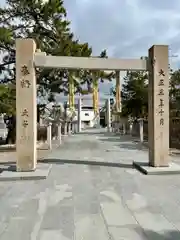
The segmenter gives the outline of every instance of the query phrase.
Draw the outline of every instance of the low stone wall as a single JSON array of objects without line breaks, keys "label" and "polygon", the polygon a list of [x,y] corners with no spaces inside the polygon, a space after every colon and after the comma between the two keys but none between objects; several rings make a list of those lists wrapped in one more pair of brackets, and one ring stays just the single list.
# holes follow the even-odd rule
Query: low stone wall
[{"label": "low stone wall", "polygon": [[[45,126],[38,126],[37,129],[37,140],[40,141],[46,141],[47,139],[47,126],[43,125]],[[58,133],[58,128],[57,124],[52,124],[52,138],[57,137]],[[64,125],[62,125],[62,133],[64,133]]]},{"label": "low stone wall", "polygon": [[[132,130],[132,136],[137,137],[139,138],[140,136],[140,130],[139,123],[140,122],[136,121],[133,123]],[[145,121],[144,119],[143,127],[144,139],[147,140],[148,140],[148,121]]]},{"label": "low stone wall", "polygon": [[180,149],[180,118],[171,118],[170,123],[170,137],[169,135],[170,141],[170,146],[171,148],[175,148]]},{"label": "low stone wall", "polygon": [[[169,125],[170,129],[169,140],[169,144],[170,148],[175,148],[180,149],[180,118],[170,118],[170,122]],[[139,129],[139,125],[138,121],[136,121],[133,123],[132,132],[132,136],[140,138]],[[144,134],[144,139],[147,140],[148,140],[148,121],[144,121],[144,128],[143,126]]]}]

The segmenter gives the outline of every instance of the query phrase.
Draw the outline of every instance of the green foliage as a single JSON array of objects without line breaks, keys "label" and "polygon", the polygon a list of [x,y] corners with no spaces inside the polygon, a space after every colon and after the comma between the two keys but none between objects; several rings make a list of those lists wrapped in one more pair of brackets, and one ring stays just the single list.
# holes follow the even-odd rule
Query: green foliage
[{"label": "green foliage", "polygon": [[124,79],[124,83],[122,86],[122,114],[125,115],[130,115],[133,117],[142,117],[147,116],[148,108],[148,87],[147,74],[144,72],[139,71],[141,72],[127,72],[127,74],[125,78]]},{"label": "green foliage", "polygon": [[178,117],[180,116],[180,69],[177,70],[173,72],[171,71],[170,85],[169,92],[170,107],[171,113],[170,111],[171,116]]},{"label": "green foliage", "polygon": [[[112,81],[112,78],[113,80],[115,76],[115,72],[111,71],[95,70],[85,70],[81,71],[81,72],[79,76],[81,80],[82,78],[83,80],[82,84],[86,83],[90,93],[92,89],[92,88],[99,83],[99,81],[103,83],[106,79],[108,81]],[[106,50],[103,50],[98,57],[101,58],[108,58]]]},{"label": "green foliage", "polygon": [[[3,61],[0,65],[1,83],[15,82],[15,42],[16,38],[32,38],[36,41],[37,47],[48,54],[59,56],[82,56],[86,57],[91,56],[92,50],[87,43],[81,43],[75,39],[73,34],[70,30],[70,23],[66,18],[66,9],[64,8],[62,0],[50,0],[45,3],[41,0],[6,0],[6,7],[0,9],[0,51],[4,56]],[[52,95],[55,93],[59,93],[63,92],[67,93],[68,89],[68,79],[70,75],[79,76],[78,71],[68,71],[64,69],[43,69],[37,70],[37,80],[39,96],[50,94],[49,99],[53,99]],[[76,88],[81,85],[81,81],[77,81]]]},{"label": "green foliage", "polygon": [[[0,69],[1,83],[8,83],[10,82],[15,84],[15,40],[18,38],[33,38],[36,42],[38,48],[49,55],[63,56],[67,56],[90,57],[92,53],[92,50],[87,43],[81,43],[76,39],[75,39],[73,34],[70,30],[70,23],[66,17],[66,9],[64,8],[62,0],[50,0],[45,2],[41,0],[6,0],[6,7],[0,8],[0,53],[2,53],[4,57],[2,62],[0,65]],[[87,84],[89,89],[91,87],[94,80],[98,81],[100,78],[102,82],[105,79],[112,80],[112,73],[108,74],[103,71],[98,71],[94,72],[90,71],[75,70],[57,69],[36,69],[37,72],[38,96],[48,96],[49,101],[54,101],[54,94],[63,92],[67,96],[69,89],[69,78],[74,80],[75,93],[82,91],[82,85]],[[107,54],[105,50],[101,52],[99,57],[103,58],[107,58]]]},{"label": "green foliage", "polygon": [[14,85],[10,84],[6,85],[4,84],[0,84],[0,113],[14,114],[15,112],[15,90]]},{"label": "green foliage", "polygon": [[[122,90],[121,94],[122,102],[122,111],[121,115],[126,116],[130,116],[134,118],[147,117],[148,113],[148,78],[147,73],[143,72],[139,72],[133,71],[135,72],[127,72],[127,74],[122,85]],[[180,70],[172,71],[174,70],[170,69],[169,91],[169,99],[171,115],[175,116],[179,116],[180,114]],[[116,95],[116,92],[114,88],[113,90],[113,94]]]}]

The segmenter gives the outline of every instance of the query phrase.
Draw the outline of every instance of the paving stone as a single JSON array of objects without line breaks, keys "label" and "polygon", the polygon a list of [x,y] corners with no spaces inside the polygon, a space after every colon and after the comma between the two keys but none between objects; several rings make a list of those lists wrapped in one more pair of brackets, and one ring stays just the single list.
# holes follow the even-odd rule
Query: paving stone
[{"label": "paving stone", "polygon": [[[0,239],[5,240],[15,239],[22,240],[44,240],[48,239],[79,240],[83,239],[116,240],[142,240],[180,239],[179,233],[180,225],[180,183],[178,175],[152,176],[148,176],[141,174],[132,167],[132,162],[137,159],[139,161],[147,160],[148,154],[146,150],[138,148],[137,143],[131,141],[132,139],[127,136],[120,136],[106,133],[104,129],[94,129],[72,136],[68,136],[62,145],[49,153],[42,163],[45,168],[52,164],[52,167],[47,178],[42,181],[26,181],[0,182]],[[173,158],[177,164],[180,162],[177,157]]]},{"label": "paving stone", "polygon": [[97,214],[91,214],[89,215],[80,215],[76,216],[75,229],[75,240],[83,239],[90,240],[94,239],[105,240],[109,240],[110,238],[110,237],[103,220],[101,216]]},{"label": "paving stone", "polygon": [[111,234],[112,239],[119,240],[147,240],[146,236],[142,233],[144,232],[139,231],[139,234],[136,230],[136,227],[134,230],[133,226],[129,225],[128,225],[124,227],[111,227],[107,228],[109,229],[110,236]]},{"label": "paving stone", "polygon": [[70,240],[73,238],[68,238],[64,236],[63,235],[61,231],[59,230],[41,230],[40,232],[40,236],[38,240],[51,240],[49,239],[56,240]]},{"label": "paving stone", "polygon": [[122,204],[118,202],[119,203],[102,203],[101,205],[101,209],[105,220],[107,225],[110,226],[125,226],[129,224],[130,225],[136,225],[137,223],[133,216],[132,215],[127,208],[125,208]]},{"label": "paving stone", "polygon": [[47,208],[47,210],[45,214],[41,225],[41,229],[47,229],[56,230],[60,230],[63,236],[67,238],[68,239],[72,239],[74,234],[74,212],[73,205],[69,206],[63,206],[60,204],[57,206]]}]

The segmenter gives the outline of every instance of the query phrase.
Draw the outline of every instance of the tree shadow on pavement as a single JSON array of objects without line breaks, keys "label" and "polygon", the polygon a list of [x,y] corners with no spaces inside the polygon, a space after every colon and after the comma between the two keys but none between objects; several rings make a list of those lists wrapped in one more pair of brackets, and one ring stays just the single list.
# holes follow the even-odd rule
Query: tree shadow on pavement
[{"label": "tree shadow on pavement", "polygon": [[[161,233],[156,232],[152,230],[143,229],[143,231],[145,235],[147,240],[179,240],[180,238],[180,232],[177,230],[171,231],[167,231],[165,230]],[[140,234],[141,232],[142,234],[142,229],[140,228],[135,228],[136,232]]]},{"label": "tree shadow on pavement", "polygon": [[136,150],[148,151],[148,148],[143,145],[139,143],[138,144],[130,143],[123,143],[119,145],[118,145],[121,149]]},{"label": "tree shadow on pavement", "polygon": [[5,171],[16,172],[16,164],[12,162],[10,163],[11,162],[7,163],[3,164],[5,165],[0,164],[0,173],[4,172]]},{"label": "tree shadow on pavement", "polygon": [[2,147],[4,148],[0,148],[0,152],[16,152],[16,148],[14,147]]},{"label": "tree shadow on pavement", "polygon": [[84,131],[80,132],[78,132],[75,134],[80,135],[104,135],[105,133],[104,132],[96,131],[93,132],[87,131],[82,132]]},{"label": "tree shadow on pavement", "polygon": [[80,132],[78,133],[77,131],[76,135],[86,135],[93,136],[96,135],[94,136],[105,137],[109,137],[110,138],[117,137],[117,135],[113,133],[103,132],[98,131],[94,132]]},{"label": "tree shadow on pavement", "polygon": [[[101,138],[100,141],[105,142],[111,142],[115,143],[115,145],[122,149],[135,150],[137,150],[148,151],[148,147],[145,145],[140,143],[139,141],[135,141],[131,138],[127,136],[128,137],[125,136],[121,137],[116,138],[118,137],[105,138]],[[120,144],[117,144],[118,143]]]},{"label": "tree shadow on pavement", "polygon": [[100,140],[102,141],[107,142],[133,142],[133,139],[127,136],[126,137],[124,136],[120,137],[122,136],[111,135],[113,136],[103,137],[101,138],[100,136]]},{"label": "tree shadow on pavement", "polygon": [[38,161],[41,163],[54,164],[68,164],[83,165],[96,166],[109,167],[126,168],[132,168],[130,169],[134,168],[133,164],[117,163],[110,162],[96,161],[80,160],[61,159],[43,159]]}]

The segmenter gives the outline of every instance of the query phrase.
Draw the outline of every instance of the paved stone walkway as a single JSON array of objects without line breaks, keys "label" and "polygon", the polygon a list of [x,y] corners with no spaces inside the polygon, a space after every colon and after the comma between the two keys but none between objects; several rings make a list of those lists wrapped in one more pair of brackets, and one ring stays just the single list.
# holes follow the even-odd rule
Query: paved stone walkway
[{"label": "paved stone walkway", "polygon": [[147,158],[147,150],[136,143],[131,141],[128,137],[110,135],[101,130],[94,129],[83,133],[72,136],[66,138],[65,143],[59,148],[50,153],[42,164],[52,164],[52,168],[49,176],[46,180],[36,181],[0,182],[0,240],[7,240],[105,240],[180,240],[180,175],[162,176],[147,176],[143,175],[136,170],[132,168],[132,161],[135,159]]}]

